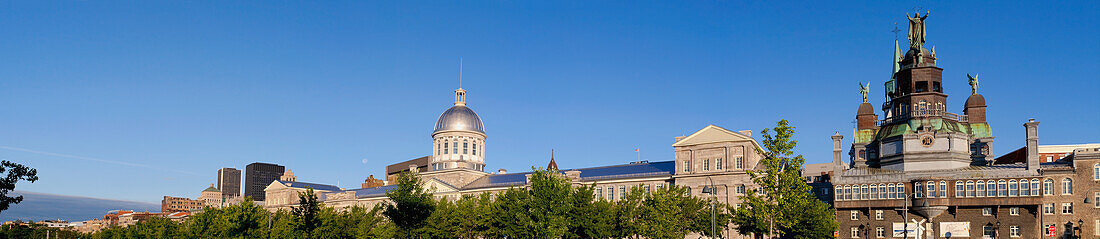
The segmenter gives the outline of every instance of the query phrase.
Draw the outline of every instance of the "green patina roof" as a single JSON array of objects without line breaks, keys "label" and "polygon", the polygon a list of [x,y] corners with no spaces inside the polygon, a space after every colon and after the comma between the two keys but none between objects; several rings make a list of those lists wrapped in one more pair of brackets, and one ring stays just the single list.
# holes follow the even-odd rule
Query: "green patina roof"
[{"label": "green patina roof", "polygon": [[968,135],[973,138],[977,138],[992,137],[992,131],[988,123],[977,123],[971,124],[938,118],[933,118],[929,119],[912,119],[902,123],[896,123],[882,127],[876,132],[872,130],[858,130],[855,137],[856,143],[867,142],[908,134],[915,133],[917,129],[923,126],[928,126],[935,131],[941,131],[963,133]]},{"label": "green patina roof", "polygon": [[206,189],[202,191],[206,192],[220,192],[220,190],[219,190],[213,186],[211,186]]}]

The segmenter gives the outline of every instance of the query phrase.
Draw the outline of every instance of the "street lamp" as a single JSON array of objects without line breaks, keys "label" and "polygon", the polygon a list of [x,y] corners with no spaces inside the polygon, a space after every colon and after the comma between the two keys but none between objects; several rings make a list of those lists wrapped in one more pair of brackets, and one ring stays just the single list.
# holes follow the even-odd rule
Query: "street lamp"
[{"label": "street lamp", "polygon": [[706,176],[710,183],[710,185],[703,188],[702,193],[712,195],[711,205],[710,203],[711,209],[711,235],[712,239],[716,235],[715,210],[715,205],[717,190],[714,186],[713,180],[710,176]]}]

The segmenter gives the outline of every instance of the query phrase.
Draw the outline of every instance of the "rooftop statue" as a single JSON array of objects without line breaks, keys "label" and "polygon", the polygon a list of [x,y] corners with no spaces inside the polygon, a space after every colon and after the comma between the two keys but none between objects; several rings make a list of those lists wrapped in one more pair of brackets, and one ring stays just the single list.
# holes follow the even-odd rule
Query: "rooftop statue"
[{"label": "rooftop statue", "polygon": [[978,74],[973,75],[975,76],[970,76],[970,74],[967,74],[968,79],[969,78],[968,82],[972,89],[972,94],[976,94],[977,89],[979,85],[978,78]]},{"label": "rooftop statue", "polygon": [[926,11],[926,15],[921,16],[918,11],[912,18],[907,14],[906,14],[909,21],[909,32],[908,30],[909,41],[911,48],[914,49],[920,50],[925,42],[925,25],[924,21],[928,16],[929,12]]},{"label": "rooftop statue", "polygon": [[866,103],[867,101],[867,95],[869,92],[869,83],[865,85],[860,82],[860,92],[862,96],[863,102]]}]

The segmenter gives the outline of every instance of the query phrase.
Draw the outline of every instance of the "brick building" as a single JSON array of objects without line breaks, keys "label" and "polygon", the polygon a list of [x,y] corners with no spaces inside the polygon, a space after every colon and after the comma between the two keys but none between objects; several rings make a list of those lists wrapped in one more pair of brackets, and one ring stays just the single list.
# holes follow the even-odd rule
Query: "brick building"
[{"label": "brick building", "polygon": [[203,208],[204,204],[202,200],[198,200],[182,197],[163,196],[161,207],[161,212],[184,212],[189,211],[198,210]]},{"label": "brick building", "polygon": [[[1038,122],[1032,119],[1023,124],[1027,145],[1020,150],[995,160],[990,150],[994,138],[991,127],[986,121],[985,97],[978,93],[978,79],[967,74],[972,91],[965,102],[962,114],[947,112],[947,94],[943,93],[942,69],[936,65],[936,52],[923,47],[926,15],[909,17],[909,50],[903,55],[895,42],[893,76],[885,84],[886,101],[882,103],[884,116],[881,120],[866,97],[867,87],[862,89],[864,99],[856,114],[857,127],[854,131],[847,163],[843,161],[842,135],[832,136],[834,153],[832,183],[836,219],[840,225],[838,235],[843,238],[895,238],[914,237],[929,238],[1036,238],[1054,236],[1060,238],[1096,238],[1100,233],[1097,209],[1100,205],[1100,192],[1097,188],[1100,172],[1097,148],[1060,147],[1062,152],[1049,152],[1050,161],[1041,161],[1041,148],[1038,144]],[[1046,233],[1052,225],[1056,233]]]}]

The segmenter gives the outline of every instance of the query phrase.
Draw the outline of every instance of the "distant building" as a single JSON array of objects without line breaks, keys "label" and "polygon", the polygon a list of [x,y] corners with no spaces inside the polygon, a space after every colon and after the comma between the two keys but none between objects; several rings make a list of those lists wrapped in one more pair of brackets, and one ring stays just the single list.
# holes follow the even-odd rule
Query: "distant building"
[{"label": "distant building", "polygon": [[296,181],[296,177],[290,169],[287,169],[279,179],[279,180],[283,181],[287,181],[292,182]]},{"label": "distant building", "polygon": [[403,172],[408,172],[414,169],[418,172],[425,172],[430,171],[428,167],[430,160],[432,156],[429,155],[390,165],[386,166],[386,181],[391,183],[396,181],[397,176]]},{"label": "distant building", "polygon": [[118,221],[117,226],[122,227],[126,227],[146,220],[150,218],[157,217],[162,217],[166,214],[159,213],[145,212],[131,212],[127,213],[118,215]]},{"label": "distant building", "polygon": [[829,204],[833,203],[831,178],[833,177],[834,171],[834,165],[831,163],[821,163],[819,164],[806,164],[801,171],[801,175],[812,189],[811,193],[818,199]]},{"label": "distant building", "polygon": [[240,170],[233,168],[223,168],[218,170],[217,188],[223,195],[228,196],[241,196],[241,183],[242,179]]},{"label": "distant building", "polygon": [[254,201],[264,201],[265,197],[264,188],[266,187],[274,181],[278,180],[285,170],[285,167],[277,164],[263,163],[256,162],[246,166],[246,172],[244,194],[245,197],[250,197]]},{"label": "distant building", "polygon": [[161,212],[183,212],[197,210],[202,209],[203,205],[203,201],[182,197],[163,196],[165,197],[162,199]]},{"label": "distant building", "polygon": [[373,175],[370,175],[364,182],[362,185],[362,188],[371,188],[376,187],[383,186],[385,185],[384,181],[383,181],[379,179],[375,179]]}]

